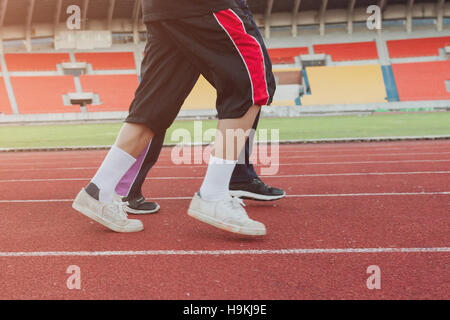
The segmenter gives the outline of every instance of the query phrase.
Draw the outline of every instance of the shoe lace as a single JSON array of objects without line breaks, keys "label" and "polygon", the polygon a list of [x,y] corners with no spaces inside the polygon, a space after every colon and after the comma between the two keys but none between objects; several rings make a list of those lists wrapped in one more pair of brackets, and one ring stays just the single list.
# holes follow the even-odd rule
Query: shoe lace
[{"label": "shoe lace", "polygon": [[230,197],[227,202],[233,209],[238,209],[246,206],[243,200],[237,197],[231,196]]},{"label": "shoe lace", "polygon": [[121,201],[115,201],[113,204],[109,205],[109,209],[111,210],[113,214],[125,220],[129,217],[124,209],[124,205],[127,204]]},{"label": "shoe lace", "polygon": [[270,187],[260,179],[258,178],[253,179],[258,183],[262,185],[263,187],[268,189]]}]

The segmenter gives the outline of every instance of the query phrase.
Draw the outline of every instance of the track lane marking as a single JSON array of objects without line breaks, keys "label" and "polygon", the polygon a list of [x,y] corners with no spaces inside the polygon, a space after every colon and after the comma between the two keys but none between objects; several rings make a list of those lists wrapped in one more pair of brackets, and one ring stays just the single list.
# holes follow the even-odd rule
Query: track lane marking
[{"label": "track lane marking", "polygon": [[[417,172],[379,172],[357,173],[345,173],[303,174],[282,175],[266,176],[260,176],[263,178],[287,178],[310,177],[329,177],[352,176],[373,176],[396,175],[415,175],[438,174],[450,174],[450,171],[419,171]],[[47,178],[43,179],[38,178],[34,179],[12,179],[0,180],[0,183],[7,183],[30,182],[46,182],[69,181],[88,181],[92,178]],[[190,177],[180,176],[178,177],[148,177],[144,180],[193,180],[204,179],[200,176],[194,177]]]},{"label": "track lane marking", "polygon": [[[402,147],[393,147],[385,146],[387,147],[380,146],[356,144],[351,148],[339,146],[335,146],[335,144],[330,144],[312,145],[302,144],[282,145],[280,149],[281,153],[319,153],[336,152],[340,154],[343,152],[359,152],[363,150],[378,151],[380,152],[410,149],[417,149],[418,151],[432,149],[429,151],[436,151],[442,149],[446,151],[450,143],[449,142],[440,141],[439,145],[431,145],[423,143],[419,145],[415,143],[405,145]],[[73,150],[51,151],[42,151],[38,152],[32,151],[16,153],[14,155],[15,157],[23,159],[29,159],[31,154],[44,158],[59,160],[60,159],[72,159],[93,158],[97,156],[91,156],[90,153],[102,154],[102,156],[107,154],[108,149],[102,150]],[[171,147],[164,147],[160,157],[165,157],[170,155]],[[58,153],[64,156],[62,157],[52,158],[52,155]],[[14,153],[4,153],[5,157],[9,158]],[[295,150],[299,147],[307,150]],[[71,153],[76,153],[76,155],[72,155]]]},{"label": "track lane marking", "polygon": [[[279,157],[285,157],[297,159],[309,159],[329,157],[329,158],[356,157],[371,157],[394,156],[406,156],[429,155],[445,155],[450,154],[450,152],[423,152],[421,153],[399,153],[377,154],[370,154],[366,153],[360,154],[341,154],[321,156],[317,155],[301,156],[295,156],[285,155],[278,153]],[[54,159],[59,161],[38,162],[34,161],[27,162],[23,162],[11,161],[11,163],[2,163],[2,169],[10,166],[27,165],[37,165],[48,164],[48,162],[61,162],[61,159]],[[81,162],[90,163],[100,163],[102,159],[86,159]],[[158,162],[172,162],[170,158],[166,159],[159,159]],[[73,161],[68,164],[78,163],[81,161]],[[272,157],[275,154],[271,154]]]},{"label": "track lane marking", "polygon": [[[360,193],[338,194],[314,194],[292,195],[286,195],[286,198],[297,198],[320,197],[346,197],[385,196],[405,196],[428,195],[450,195],[450,191],[446,192],[416,192],[394,193]],[[68,202],[73,202],[75,199],[36,199],[34,200],[0,200],[0,203],[35,203]],[[193,196],[183,196],[181,197],[152,197],[151,200],[191,200]]]},{"label": "track lane marking", "polygon": [[450,252],[450,247],[409,248],[394,248],[332,248],[302,249],[283,249],[261,250],[152,250],[130,251],[53,251],[19,252],[0,252],[0,257],[6,258],[13,257],[53,257],[76,256],[140,256],[201,256],[208,255],[212,256],[229,255],[289,255],[312,254],[338,254],[384,253],[443,253]]},{"label": "track lane marking", "polygon": [[[303,166],[326,165],[337,165],[360,164],[377,164],[400,163],[433,163],[450,162],[450,159],[437,159],[433,160],[429,159],[423,160],[390,160],[368,161],[336,162],[313,162],[291,163],[272,163],[272,165],[289,166]],[[43,168],[33,168],[11,169],[0,168],[0,172],[25,171],[34,171],[57,170],[97,170],[98,167],[57,167],[45,167]],[[208,165],[191,165],[181,164],[183,165],[163,166],[154,166],[153,169],[162,169],[185,168],[206,168]]]}]

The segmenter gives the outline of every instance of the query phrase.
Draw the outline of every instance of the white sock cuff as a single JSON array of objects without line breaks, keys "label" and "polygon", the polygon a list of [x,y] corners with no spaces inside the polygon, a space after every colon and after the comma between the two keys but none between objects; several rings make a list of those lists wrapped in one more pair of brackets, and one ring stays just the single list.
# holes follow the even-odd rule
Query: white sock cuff
[{"label": "white sock cuff", "polygon": [[111,151],[120,153],[123,157],[127,158],[131,161],[135,161],[137,159],[135,158],[126,152],[115,145],[114,144],[111,148]]},{"label": "white sock cuff", "polygon": [[237,164],[237,161],[239,160],[229,160],[216,157],[212,155],[210,155],[209,164],[222,164],[233,165]]},{"label": "white sock cuff", "polygon": [[92,179],[91,182],[95,184],[100,190],[99,200],[108,203],[113,201],[114,190],[121,179],[130,168],[136,161],[136,159],[123,150],[115,146],[112,146],[100,167],[95,175]]}]

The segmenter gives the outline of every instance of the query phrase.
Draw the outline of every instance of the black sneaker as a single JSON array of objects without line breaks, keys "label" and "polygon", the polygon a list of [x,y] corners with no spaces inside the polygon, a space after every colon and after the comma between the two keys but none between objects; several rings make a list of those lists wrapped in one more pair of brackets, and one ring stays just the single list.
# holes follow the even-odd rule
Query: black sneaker
[{"label": "black sneaker", "polygon": [[267,185],[256,177],[253,181],[245,183],[230,183],[229,187],[231,195],[237,197],[244,199],[248,199],[262,201],[271,201],[280,199],[286,196],[286,192],[280,189],[271,187]]},{"label": "black sneaker", "polygon": [[132,199],[124,198],[118,196],[123,203],[124,201],[124,208],[127,213],[134,214],[150,214],[158,212],[160,210],[160,206],[155,202],[148,202],[143,196],[136,198]]}]

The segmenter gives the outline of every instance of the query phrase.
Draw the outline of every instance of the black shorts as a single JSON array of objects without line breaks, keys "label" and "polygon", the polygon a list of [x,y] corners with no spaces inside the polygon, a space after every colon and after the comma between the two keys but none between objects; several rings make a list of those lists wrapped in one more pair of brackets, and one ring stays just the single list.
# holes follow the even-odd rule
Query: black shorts
[{"label": "black shorts", "polygon": [[201,73],[216,89],[218,94],[216,105],[219,119],[241,118],[252,105],[270,105],[275,91],[275,81],[272,71],[272,65],[261,35],[251,15],[238,8],[232,8],[203,16],[151,22],[147,24],[148,40],[141,69],[141,81],[130,108],[126,122],[146,124],[154,133],[162,133],[172,124],[185,100],[195,85]]}]

